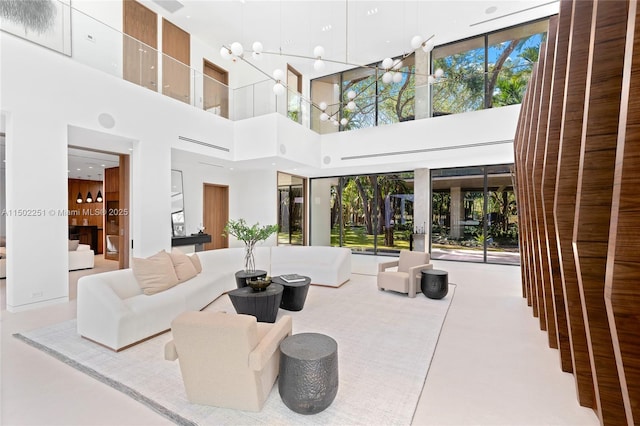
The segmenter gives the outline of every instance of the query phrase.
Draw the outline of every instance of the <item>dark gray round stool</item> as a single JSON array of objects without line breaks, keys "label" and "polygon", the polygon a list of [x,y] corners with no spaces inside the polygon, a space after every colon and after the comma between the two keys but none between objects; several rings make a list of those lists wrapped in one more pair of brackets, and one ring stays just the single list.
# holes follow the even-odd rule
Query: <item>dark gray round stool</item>
[{"label": "dark gray round stool", "polygon": [[315,414],[324,410],[333,402],[338,390],[338,366],[337,343],[333,338],[319,333],[301,333],[285,338],[280,345],[281,354],[278,387],[281,398],[287,407],[293,411],[302,414]]},{"label": "dark gray round stool", "polygon": [[448,274],[446,271],[433,269],[426,269],[421,271],[421,289],[423,294],[427,297],[433,299],[440,299],[446,296],[448,292]]}]

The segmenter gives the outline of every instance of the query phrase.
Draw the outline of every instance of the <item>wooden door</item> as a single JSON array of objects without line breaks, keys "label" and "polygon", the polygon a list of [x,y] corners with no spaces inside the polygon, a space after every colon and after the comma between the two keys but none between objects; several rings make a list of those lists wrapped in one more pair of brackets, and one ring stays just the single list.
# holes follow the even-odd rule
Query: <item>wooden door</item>
[{"label": "wooden door", "polygon": [[163,94],[183,102],[190,104],[190,34],[163,18],[162,40],[163,58]]},{"label": "wooden door", "polygon": [[225,118],[229,118],[228,107],[229,96],[228,93],[228,72],[225,70],[213,64],[205,59],[203,64],[204,78],[204,93],[203,106],[204,110],[212,112]]},{"label": "wooden door", "polygon": [[129,228],[130,214],[131,214],[129,201],[130,193],[130,155],[121,154],[119,164],[119,209],[117,213],[121,216],[119,223],[119,269],[125,269],[129,267],[129,253],[130,245]]},{"label": "wooden door", "polygon": [[228,186],[224,186],[205,183],[203,187],[203,225],[205,228],[205,232],[211,235],[213,241],[204,245],[204,250],[210,250],[222,248],[228,248],[228,237],[223,237],[224,228],[228,220],[228,208],[229,204],[228,197]]},{"label": "wooden door", "polygon": [[124,79],[155,91],[158,89],[157,66],[157,16],[154,12],[134,0],[124,0],[123,5],[123,67]]}]

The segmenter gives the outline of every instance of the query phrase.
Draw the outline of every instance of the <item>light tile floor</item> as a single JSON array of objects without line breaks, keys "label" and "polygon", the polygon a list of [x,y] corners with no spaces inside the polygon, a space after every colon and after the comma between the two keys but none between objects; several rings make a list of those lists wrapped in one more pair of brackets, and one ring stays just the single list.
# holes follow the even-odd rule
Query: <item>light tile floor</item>
[{"label": "light tile floor", "polygon": [[[546,333],[541,331],[521,295],[520,267],[438,261],[434,261],[435,268],[449,270],[449,278],[457,287],[413,421],[415,425],[598,425],[594,411],[579,406],[576,399],[573,376],[560,371],[558,351],[548,348]],[[172,423],[128,397],[12,337],[15,333],[74,318],[76,310],[74,298],[70,302],[21,313],[1,312],[1,425],[161,425]],[[375,285],[376,261],[390,259],[353,255],[353,271],[369,276],[366,285]],[[75,296],[75,278],[70,280],[70,295]],[[0,285],[4,294],[4,281]]]}]

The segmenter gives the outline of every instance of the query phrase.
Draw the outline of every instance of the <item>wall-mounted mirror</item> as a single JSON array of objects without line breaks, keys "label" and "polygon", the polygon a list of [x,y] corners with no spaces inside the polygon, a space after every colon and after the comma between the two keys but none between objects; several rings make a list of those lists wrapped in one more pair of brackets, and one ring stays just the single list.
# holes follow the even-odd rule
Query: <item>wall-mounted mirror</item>
[{"label": "wall-mounted mirror", "polygon": [[171,214],[172,236],[186,236],[184,212],[183,185],[182,174],[181,170],[171,170]]}]

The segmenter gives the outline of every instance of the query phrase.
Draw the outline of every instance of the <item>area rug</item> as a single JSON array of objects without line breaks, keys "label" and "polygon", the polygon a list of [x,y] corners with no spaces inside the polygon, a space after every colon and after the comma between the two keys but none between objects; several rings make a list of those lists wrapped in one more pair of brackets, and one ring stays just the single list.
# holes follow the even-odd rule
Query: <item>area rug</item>
[{"label": "area rug", "polygon": [[[440,332],[455,291],[455,285],[450,285],[448,295],[440,300],[429,299],[420,294],[413,298],[391,292],[378,291],[374,277],[355,276],[340,288],[311,286],[304,309],[298,312],[279,311],[278,316],[291,315],[293,319],[293,333],[316,332],[332,336],[338,342],[339,390],[334,402],[323,412],[310,416],[300,415],[288,409],[280,399],[276,383],[261,412],[256,413],[192,404],[187,401],[178,363],[163,360],[164,344],[172,338],[169,332],[118,353],[111,351],[78,336],[74,320],[14,335],[18,338],[139,401],[177,424],[232,424],[236,425],[271,424],[295,425],[322,424],[358,425],[363,424],[410,425],[434,353]],[[206,309],[234,311],[228,297],[222,296]]]}]

